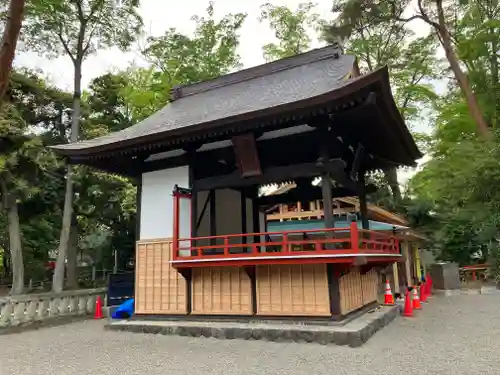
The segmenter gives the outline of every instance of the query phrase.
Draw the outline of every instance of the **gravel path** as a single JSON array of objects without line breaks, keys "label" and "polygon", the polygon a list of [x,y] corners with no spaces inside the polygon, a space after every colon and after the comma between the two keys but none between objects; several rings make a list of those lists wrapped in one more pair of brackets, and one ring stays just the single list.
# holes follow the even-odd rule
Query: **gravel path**
[{"label": "gravel path", "polygon": [[109,375],[113,374],[132,375],[223,375],[227,374],[242,375],[297,375],[335,375],[339,374],[360,375],[370,374],[385,375],[393,374],[420,375],[500,374],[500,294],[489,295],[466,295],[444,298],[435,297],[413,320],[399,318],[374,336],[363,347],[356,349],[315,344],[275,343],[259,341],[222,340],[152,335],[103,331],[103,321],[89,321],[9,335],[0,336],[0,375],[31,375],[48,374],[61,375],[86,374]]}]

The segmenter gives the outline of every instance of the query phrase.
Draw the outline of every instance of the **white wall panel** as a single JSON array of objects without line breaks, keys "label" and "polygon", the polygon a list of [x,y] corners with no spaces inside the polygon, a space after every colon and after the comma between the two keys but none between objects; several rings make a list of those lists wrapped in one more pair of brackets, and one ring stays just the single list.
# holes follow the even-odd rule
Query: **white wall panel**
[{"label": "white wall panel", "polygon": [[[148,239],[173,238],[173,198],[172,194],[174,185],[185,188],[189,188],[189,166],[183,166],[175,168],[144,173],[142,176],[142,186],[140,218],[140,240]],[[180,236],[189,236],[190,230],[190,212],[188,204],[180,204]]]}]

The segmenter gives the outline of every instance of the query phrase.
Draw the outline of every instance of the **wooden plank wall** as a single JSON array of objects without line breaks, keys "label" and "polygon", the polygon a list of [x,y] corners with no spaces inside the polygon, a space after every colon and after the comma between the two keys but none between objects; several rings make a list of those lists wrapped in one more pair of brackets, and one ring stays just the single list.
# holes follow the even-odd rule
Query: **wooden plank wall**
[{"label": "wooden plank wall", "polygon": [[215,315],[248,315],[252,314],[252,305],[251,301],[252,295],[250,279],[242,267],[206,267],[201,268],[193,268],[192,273],[192,314]]},{"label": "wooden plank wall", "polygon": [[315,265],[266,265],[258,266],[256,274],[257,292],[257,315],[306,316],[330,316],[330,304],[326,266],[325,264],[317,264]]},{"label": "wooden plank wall", "polygon": [[378,278],[378,274],[376,270],[372,269],[362,276],[358,268],[353,268],[349,273],[341,277],[339,281],[341,305],[341,314],[345,315],[377,300],[379,283]]},{"label": "wooden plank wall", "polygon": [[376,270],[372,268],[370,271],[361,276],[361,280],[363,299],[363,304],[366,305],[377,300],[378,298],[379,276]]},{"label": "wooden plank wall", "polygon": [[171,255],[172,239],[161,240],[141,241],[137,243],[136,250],[136,270],[135,293],[135,313],[140,314],[187,314],[187,284],[185,278],[176,270],[169,263]]}]

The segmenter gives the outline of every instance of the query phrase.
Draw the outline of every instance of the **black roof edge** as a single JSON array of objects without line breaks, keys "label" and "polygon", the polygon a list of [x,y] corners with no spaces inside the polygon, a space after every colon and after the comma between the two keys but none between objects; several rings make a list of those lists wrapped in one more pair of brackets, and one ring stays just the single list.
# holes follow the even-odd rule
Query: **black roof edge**
[{"label": "black roof edge", "polygon": [[[392,92],[390,84],[388,67],[386,65],[382,70],[383,78],[382,82],[385,95],[392,99],[385,101],[387,108],[386,108],[389,114],[399,125],[397,129],[400,137],[401,138],[406,149],[409,154],[415,160],[419,159],[424,156],[419,149],[410,131],[395,102]],[[413,166],[415,166],[417,162],[413,162]]]},{"label": "black roof edge", "polygon": [[92,158],[102,153],[124,152],[129,148],[138,148],[149,143],[155,143],[165,138],[187,137],[201,131],[213,131],[218,127],[224,127],[241,121],[260,121],[268,117],[276,116],[281,112],[286,112],[295,107],[304,107],[310,105],[316,105],[339,99],[376,83],[380,84],[384,98],[383,106],[387,112],[387,117],[397,124],[396,135],[402,142],[410,158],[414,160],[421,158],[423,155],[418,148],[395,103],[390,86],[388,68],[385,66],[373,72],[354,78],[349,84],[324,94],[315,97],[304,99],[298,102],[288,103],[281,106],[269,108],[257,113],[247,113],[213,121],[209,123],[203,123],[188,127],[151,134],[118,142],[82,149],[71,149],[59,148],[60,144],[48,147],[61,155],[71,159],[75,157]]}]

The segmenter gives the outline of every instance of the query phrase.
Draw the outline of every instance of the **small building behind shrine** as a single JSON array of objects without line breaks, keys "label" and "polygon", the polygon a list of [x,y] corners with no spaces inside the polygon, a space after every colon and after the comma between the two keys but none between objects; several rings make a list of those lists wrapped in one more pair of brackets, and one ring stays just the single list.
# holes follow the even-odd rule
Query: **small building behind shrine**
[{"label": "small building behind shrine", "polygon": [[[170,103],[150,117],[124,130],[98,138],[54,147],[67,161],[134,178],[137,184],[138,234],[136,247],[135,310],[137,316],[161,316],[184,319],[200,316],[224,317],[340,319],[376,303],[381,270],[403,261],[399,240],[393,233],[370,230],[367,197],[376,187],[365,183],[365,175],[371,171],[397,166],[413,166],[421,155],[394,102],[386,67],[360,77],[355,56],[345,55],[339,46],[333,45],[203,82],[176,87],[172,90]],[[271,205],[317,201],[328,202],[341,197],[356,197],[359,201],[360,227],[355,220],[336,227],[332,210],[324,210],[321,228],[268,231],[265,209]],[[265,184],[293,182],[297,188],[276,196],[261,196],[258,191]],[[313,184],[320,177],[321,184]]]}]

